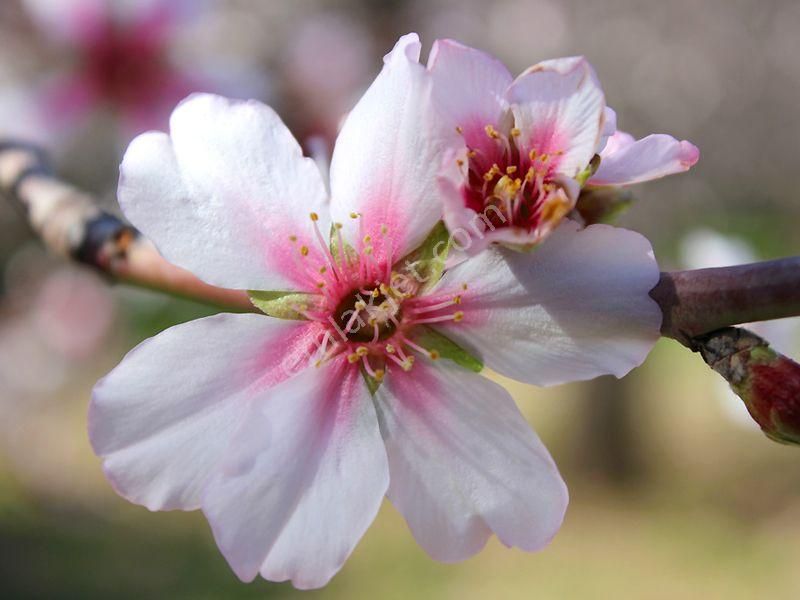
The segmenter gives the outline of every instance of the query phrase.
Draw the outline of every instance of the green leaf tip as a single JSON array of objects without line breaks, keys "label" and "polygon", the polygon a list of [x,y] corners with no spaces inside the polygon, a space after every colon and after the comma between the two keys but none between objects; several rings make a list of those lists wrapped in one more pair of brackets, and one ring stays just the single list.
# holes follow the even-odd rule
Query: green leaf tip
[{"label": "green leaf tip", "polygon": [[303,310],[315,301],[315,295],[306,293],[279,291],[261,291],[249,290],[248,295],[252,304],[267,315],[276,318],[292,320],[303,320],[307,319],[297,309]]},{"label": "green leaf tip", "polygon": [[438,282],[444,271],[446,259],[452,243],[452,239],[443,222],[439,221],[433,228],[421,245],[397,262],[398,270],[410,273],[418,282],[422,283],[421,290],[429,289]]},{"label": "green leaf tip", "polygon": [[435,330],[426,326],[421,326],[415,338],[415,342],[429,351],[436,352],[440,358],[447,359],[468,370],[478,373],[482,371],[484,366],[482,361],[457,344],[449,338]]}]

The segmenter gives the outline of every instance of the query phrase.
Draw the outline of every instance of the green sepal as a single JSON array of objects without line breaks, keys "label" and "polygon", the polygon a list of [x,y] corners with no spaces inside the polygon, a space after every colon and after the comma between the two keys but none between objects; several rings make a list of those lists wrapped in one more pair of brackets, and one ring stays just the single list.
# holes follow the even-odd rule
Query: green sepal
[{"label": "green sepal", "polygon": [[633,203],[633,196],[630,191],[617,187],[597,187],[591,186],[582,190],[577,201],[575,209],[584,220],[586,226],[599,223],[610,224],[617,220]]},{"label": "green sepal", "polygon": [[304,316],[297,312],[294,307],[301,306],[307,307],[312,306],[316,301],[317,296],[313,294],[295,292],[277,291],[258,291],[250,290],[248,293],[249,299],[254,306],[266,314],[276,318],[294,320],[307,320]]},{"label": "green sepal", "polygon": [[414,341],[421,346],[430,351],[434,350],[439,353],[440,357],[451,361],[464,368],[477,373],[481,372],[484,366],[482,361],[468,352],[463,348],[444,335],[429,327],[425,326],[421,326],[416,333]]},{"label": "green sepal", "polygon": [[591,160],[588,166],[576,176],[576,180],[582,188],[588,179],[597,172],[598,168],[599,168],[601,159],[599,155],[595,154]]},{"label": "green sepal", "polygon": [[374,397],[378,390],[382,382],[369,375],[362,364],[360,367],[360,372],[367,386],[370,395]]},{"label": "green sepal", "polygon": [[[341,263],[339,246],[338,242],[339,238],[339,234],[337,234],[337,229],[335,224],[332,224],[330,230],[329,245],[334,261],[338,267]],[[343,240],[345,255],[348,263],[353,264],[358,263],[358,253],[354,248]]]},{"label": "green sepal", "polygon": [[452,240],[443,222],[439,221],[419,247],[411,252],[396,263],[396,270],[401,273],[407,274],[422,284],[420,292],[429,289],[438,282],[444,272],[445,264]]}]

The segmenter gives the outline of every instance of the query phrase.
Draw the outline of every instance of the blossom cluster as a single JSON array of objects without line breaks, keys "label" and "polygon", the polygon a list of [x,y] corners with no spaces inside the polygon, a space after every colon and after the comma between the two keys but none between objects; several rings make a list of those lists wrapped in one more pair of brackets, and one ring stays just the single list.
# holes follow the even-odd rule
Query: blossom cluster
[{"label": "blossom cluster", "polygon": [[478,552],[493,533],[504,544],[532,551],[545,547],[560,527],[567,505],[567,489],[552,459],[505,389],[480,374],[484,367],[527,384],[552,385],[610,374],[622,377],[643,361],[659,336],[661,313],[649,294],[660,274],[649,241],[634,232],[605,225],[584,226],[573,217],[582,189],[633,184],[688,169],[699,158],[696,147],[663,134],[637,140],[619,130],[593,68],[581,57],[544,61],[514,79],[495,58],[447,39],[435,42],[427,66],[419,62],[421,43],[412,33],[401,38],[385,59],[382,71],[344,121],[333,152],[328,182],[269,106],[203,94],[189,96],[171,115],[169,133],[148,132],[132,141],[121,166],[119,200],[125,215],[155,243],[165,258],[215,286],[247,290],[262,314],[221,314],[170,328],[135,348],[95,389],[90,411],[90,439],[113,486],[125,498],[154,510],[202,509],[230,566],[243,581],[260,576],[304,588],[321,587],[339,570],[387,497],[404,516],[417,542],[435,559],[457,562]]}]

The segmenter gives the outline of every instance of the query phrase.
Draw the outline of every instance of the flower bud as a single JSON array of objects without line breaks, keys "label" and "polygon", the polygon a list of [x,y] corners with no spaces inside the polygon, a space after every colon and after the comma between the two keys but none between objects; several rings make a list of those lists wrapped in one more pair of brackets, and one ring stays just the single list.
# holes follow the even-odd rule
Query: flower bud
[{"label": "flower bud", "polygon": [[707,363],[728,381],[735,393],[742,398],[750,414],[769,438],[780,443],[800,445],[800,365],[771,349],[766,341],[745,329],[735,328],[726,328],[696,339],[698,349]]}]

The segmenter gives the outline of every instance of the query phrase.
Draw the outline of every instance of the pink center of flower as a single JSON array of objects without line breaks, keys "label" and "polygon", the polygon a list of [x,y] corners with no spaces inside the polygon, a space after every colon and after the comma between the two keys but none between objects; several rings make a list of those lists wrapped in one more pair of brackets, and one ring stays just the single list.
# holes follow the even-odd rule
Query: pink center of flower
[{"label": "pink center of flower", "polygon": [[477,213],[485,215],[492,227],[513,227],[521,229],[528,233],[548,230],[573,208],[574,199],[570,199],[563,186],[558,180],[556,170],[564,151],[549,148],[525,147],[520,143],[521,129],[512,126],[507,133],[499,131],[491,124],[487,124],[482,131],[472,131],[465,134],[461,127],[456,127],[456,131],[464,136],[467,149],[466,160],[460,158],[456,161],[465,178],[463,193],[465,205]]},{"label": "pink center of flower", "polygon": [[[445,322],[460,322],[465,314],[458,309],[462,295],[424,293],[423,283],[412,274],[393,270],[391,237],[385,225],[381,229],[382,252],[376,257],[374,240],[368,235],[362,235],[360,250],[345,245],[341,234],[342,224],[334,224],[334,240],[332,247],[327,244],[319,228],[317,215],[312,212],[311,217],[316,237],[326,262],[314,265],[308,246],[299,245],[297,254],[300,268],[315,280],[316,302],[292,307],[302,316],[321,325],[315,359],[316,367],[334,359],[347,360],[350,364],[362,366],[365,372],[380,382],[388,370],[397,367],[408,372],[413,366],[417,353],[434,360],[439,359],[439,353],[414,341],[427,325]],[[297,236],[291,235],[290,242],[297,244]],[[360,219],[360,215],[353,213],[351,218]],[[461,291],[468,290],[465,283]]]}]

